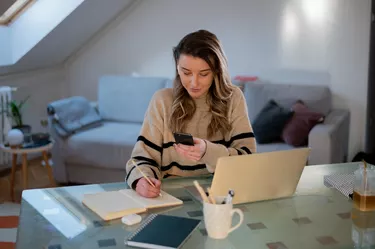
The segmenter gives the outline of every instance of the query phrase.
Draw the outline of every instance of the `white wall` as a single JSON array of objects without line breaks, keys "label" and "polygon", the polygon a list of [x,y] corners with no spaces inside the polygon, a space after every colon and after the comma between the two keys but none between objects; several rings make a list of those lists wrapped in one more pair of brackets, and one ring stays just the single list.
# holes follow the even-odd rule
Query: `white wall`
[{"label": "white wall", "polygon": [[11,51],[10,34],[9,29],[5,27],[0,26],[0,65],[7,65],[11,59]]},{"label": "white wall", "polygon": [[11,94],[13,99],[20,101],[29,96],[30,97],[23,110],[23,115],[24,123],[32,126],[32,132],[39,132],[43,131],[46,132],[40,124],[40,121],[47,118],[46,109],[48,103],[67,96],[65,88],[65,75],[62,67],[54,68],[6,76],[0,76],[0,86],[9,86],[16,87],[19,89]]},{"label": "white wall", "polygon": [[298,79],[305,79],[298,84],[316,83],[329,85],[334,95],[334,107],[350,108],[351,114],[350,151],[349,160],[364,147],[367,77],[368,47],[370,19],[370,0],[353,1],[349,0],[259,0],[238,1],[215,0],[185,2],[170,0],[161,0],[157,1],[143,1],[129,15],[125,15],[103,32],[67,63],[67,75],[71,95],[83,95],[92,100],[96,100],[98,76],[105,74],[129,74],[136,72],[142,75],[163,76],[173,77],[174,70],[171,50],[185,34],[198,29],[207,29],[216,33],[221,40],[229,60],[231,76],[241,74],[255,74],[263,78],[271,78],[289,82]]}]

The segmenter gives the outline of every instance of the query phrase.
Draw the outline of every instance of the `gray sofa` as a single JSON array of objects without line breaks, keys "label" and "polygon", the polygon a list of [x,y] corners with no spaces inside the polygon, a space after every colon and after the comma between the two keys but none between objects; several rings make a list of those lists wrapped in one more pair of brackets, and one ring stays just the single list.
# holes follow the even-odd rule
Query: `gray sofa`
[{"label": "gray sofa", "polygon": [[[313,111],[321,113],[325,115],[325,121],[315,126],[310,132],[308,138],[308,145],[311,149],[310,156],[308,162],[309,165],[346,162],[348,154],[349,138],[350,114],[348,110],[338,109],[333,109],[332,104],[332,97],[329,88],[325,86],[299,85],[285,84],[275,84],[267,82],[257,81],[256,82],[242,83],[244,93],[247,103],[248,111],[250,120],[254,120],[261,109],[269,100],[273,99],[286,108],[290,108],[296,100],[301,100]],[[289,149],[294,147],[284,143],[270,143],[268,144],[257,144],[258,152],[264,152]]]},{"label": "gray sofa", "polygon": [[[109,76],[100,77],[98,87],[98,97],[97,102],[93,103],[103,120],[103,124],[98,127],[87,129],[64,139],[58,136],[53,127],[50,116],[50,132],[56,143],[52,150],[52,156],[55,180],[61,183],[71,182],[82,183],[96,183],[124,181],[125,175],[125,163],[129,158],[140,131],[145,111],[154,92],[165,87],[172,87],[172,82],[169,78],[151,77]],[[331,93],[327,87],[313,86],[286,85],[258,82],[233,82],[243,90],[247,103],[250,120],[254,118],[266,102],[272,98],[279,100],[287,106],[296,99],[301,99],[310,107],[327,115],[324,123],[315,126],[309,136],[309,142],[308,146],[312,148],[309,164],[337,163],[345,161],[348,153],[349,119],[349,112],[345,110],[333,110],[331,104]],[[262,152],[292,148],[293,147],[283,143],[258,144],[258,152]]]}]

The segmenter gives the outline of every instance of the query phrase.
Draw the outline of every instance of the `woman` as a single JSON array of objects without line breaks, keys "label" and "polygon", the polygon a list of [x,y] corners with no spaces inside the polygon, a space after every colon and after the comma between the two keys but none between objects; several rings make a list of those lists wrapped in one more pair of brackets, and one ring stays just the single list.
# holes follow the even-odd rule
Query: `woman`
[{"label": "woman", "polygon": [[[255,139],[248,117],[247,109],[244,97],[240,89],[231,84],[227,66],[227,61],[220,42],[214,34],[204,30],[200,30],[185,36],[173,50],[176,69],[173,89],[168,88],[160,90],[154,94],[150,103],[138,138],[132,153],[132,157],[142,171],[150,178],[154,186],[150,185],[129,159],[126,168],[127,173],[126,182],[140,195],[146,197],[157,197],[160,192],[161,179],[172,176],[191,176],[211,173],[215,171],[216,162],[219,157],[254,153],[256,149]],[[193,134],[194,146],[189,146],[175,143],[173,132],[180,132]]]}]

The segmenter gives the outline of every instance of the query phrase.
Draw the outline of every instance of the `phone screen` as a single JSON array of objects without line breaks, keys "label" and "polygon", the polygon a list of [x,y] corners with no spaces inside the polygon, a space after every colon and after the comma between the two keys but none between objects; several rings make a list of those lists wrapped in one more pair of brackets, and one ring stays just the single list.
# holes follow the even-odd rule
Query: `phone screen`
[{"label": "phone screen", "polygon": [[191,134],[183,133],[174,133],[174,135],[176,142],[182,144],[186,145],[193,146],[194,144],[193,138]]}]

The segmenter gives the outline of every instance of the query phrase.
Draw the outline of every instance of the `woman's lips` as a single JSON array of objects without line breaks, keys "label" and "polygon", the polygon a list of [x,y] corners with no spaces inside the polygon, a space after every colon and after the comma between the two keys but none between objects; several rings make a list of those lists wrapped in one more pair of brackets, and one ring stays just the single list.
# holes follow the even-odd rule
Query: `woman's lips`
[{"label": "woman's lips", "polygon": [[198,92],[202,89],[191,89],[192,92]]}]

